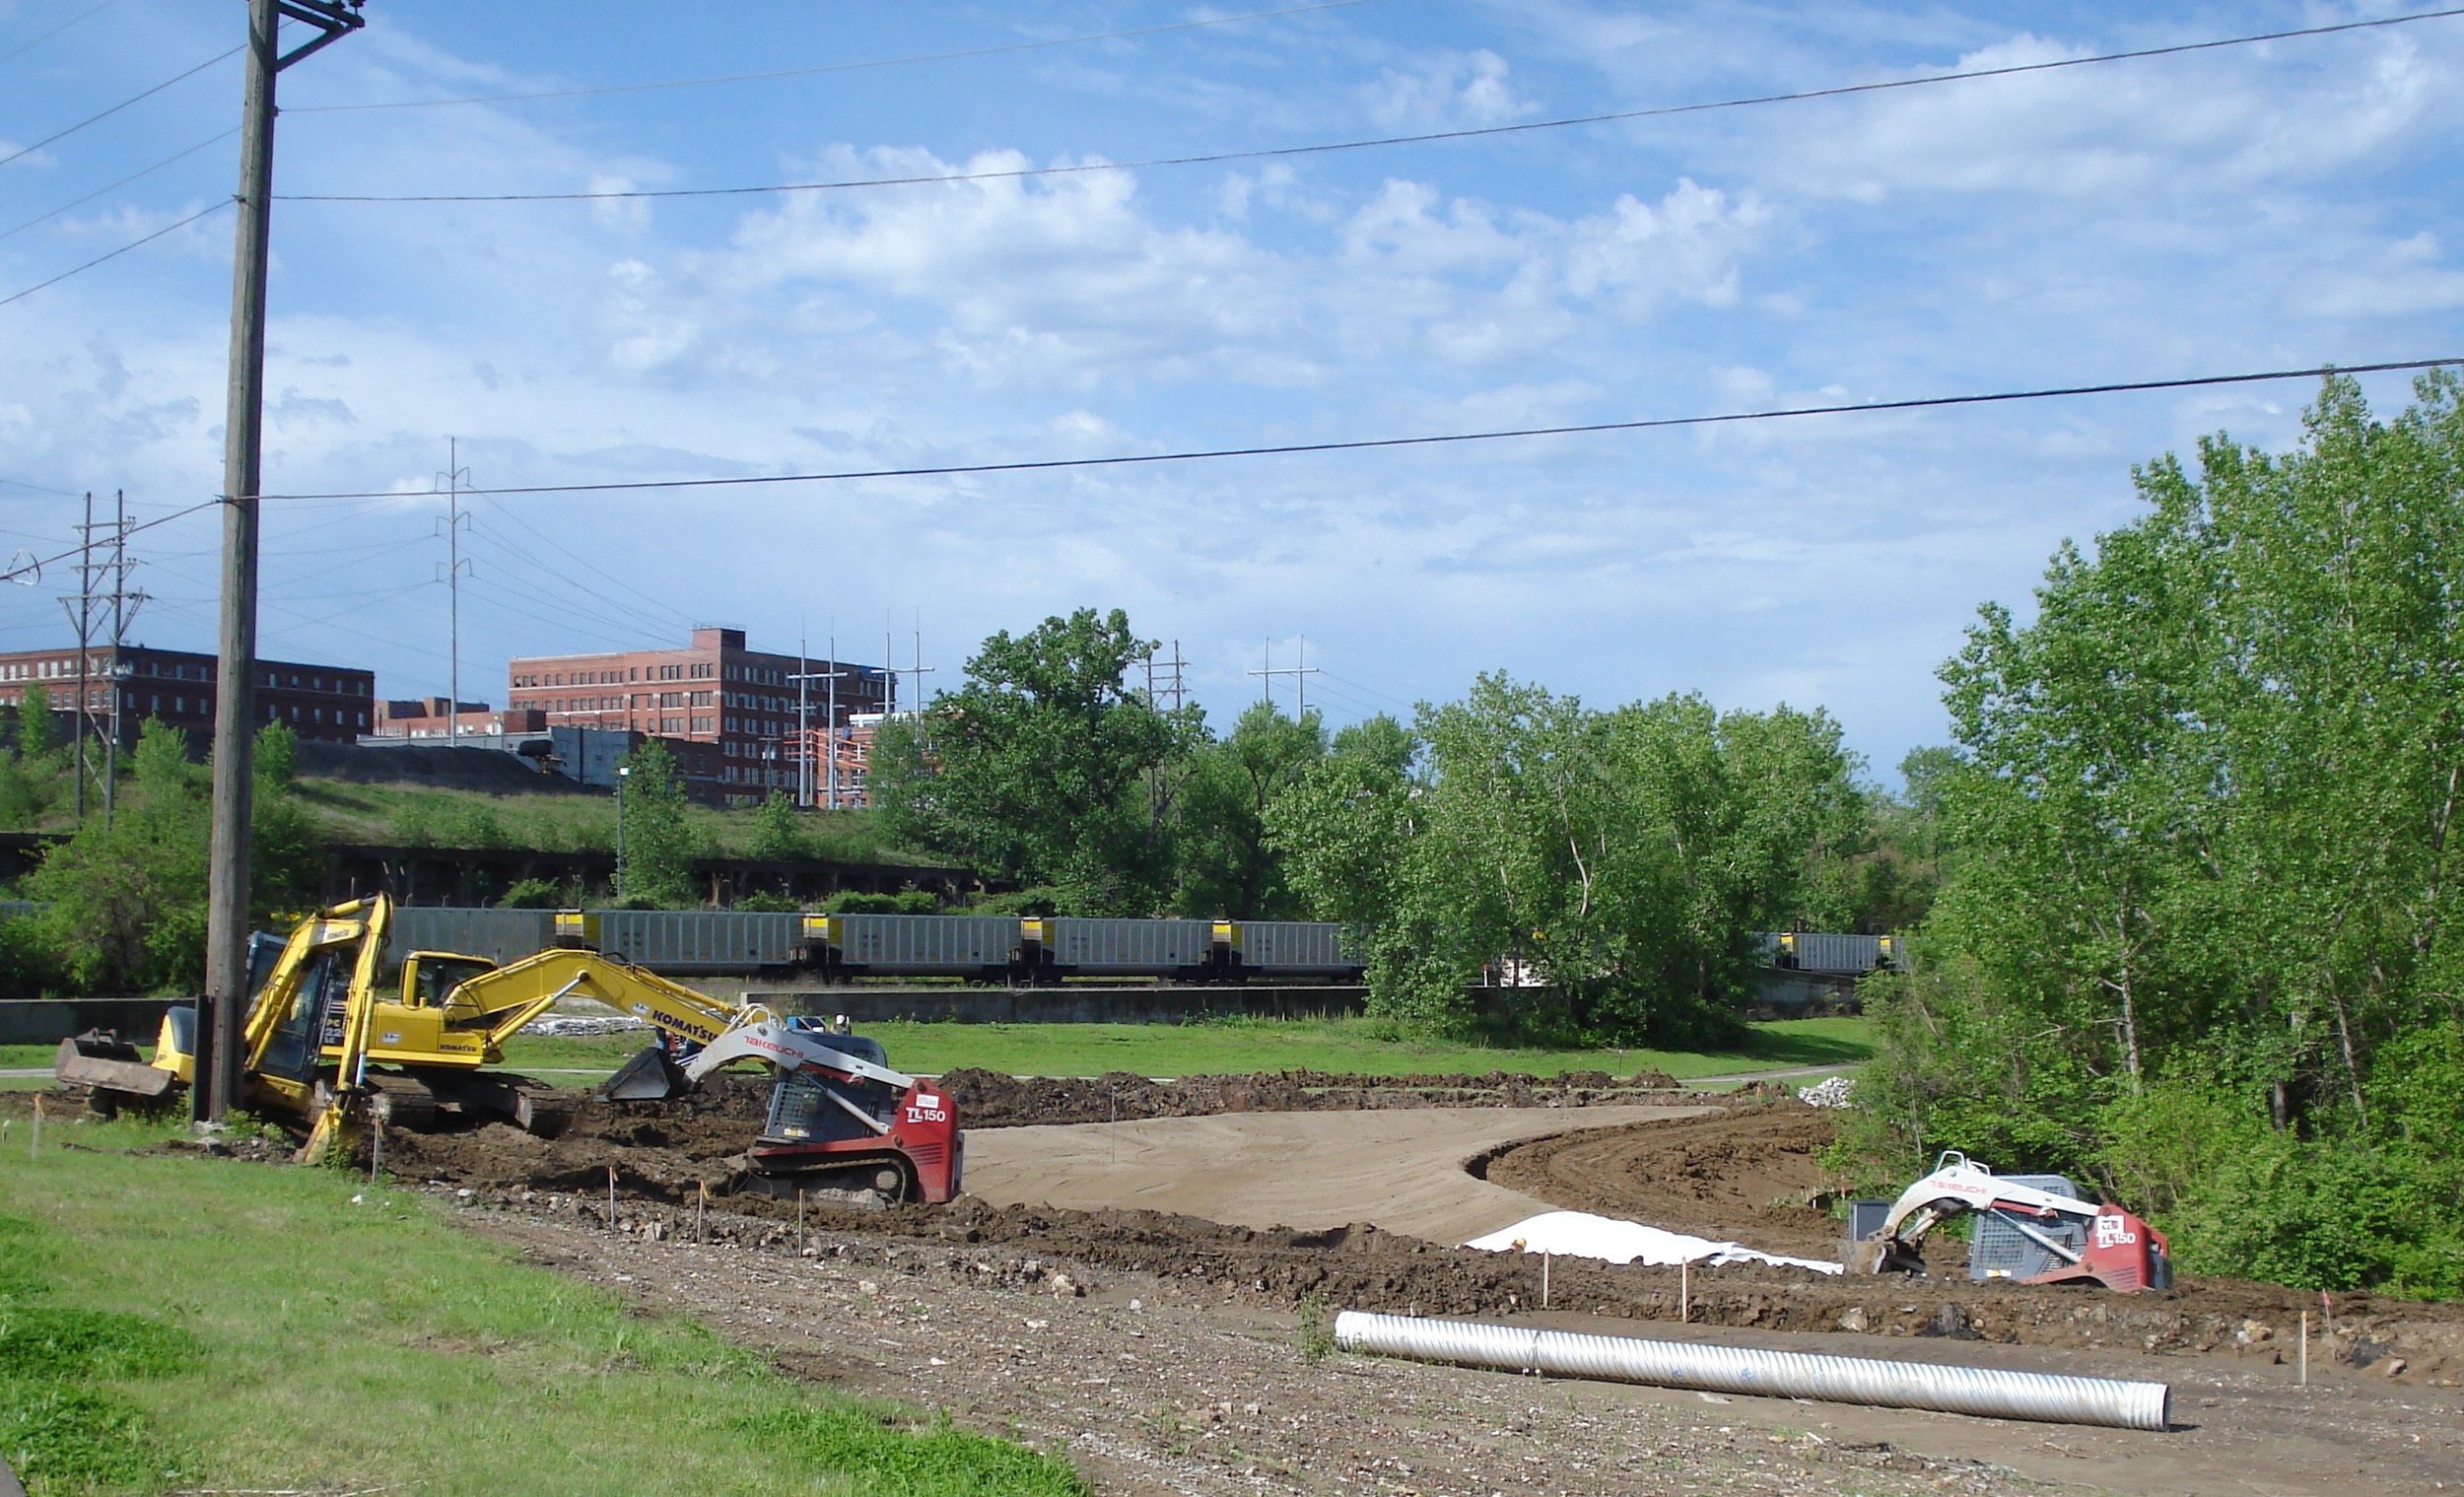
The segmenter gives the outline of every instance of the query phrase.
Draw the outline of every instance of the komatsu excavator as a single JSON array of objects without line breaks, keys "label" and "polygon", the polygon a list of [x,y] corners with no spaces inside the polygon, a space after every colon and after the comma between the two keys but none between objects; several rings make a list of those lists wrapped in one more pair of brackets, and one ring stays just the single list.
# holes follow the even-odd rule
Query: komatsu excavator
[{"label": "komatsu excavator", "polygon": [[[403,957],[399,988],[379,987],[392,906],[382,895],[336,907],[301,923],[286,942],[260,935],[252,949],[251,1001],[244,1019],[240,1068],[243,1105],[308,1125],[303,1160],[322,1159],[373,1119],[417,1130],[461,1119],[497,1119],[550,1134],[564,1124],[559,1093],[525,1077],[499,1072],[505,1040],[569,996],[590,997],[649,1022],[663,1039],[613,1076],[603,1094],[618,1102],[657,1101],[690,1090],[723,1065],[758,1059],[779,1074],[765,1125],[747,1151],[748,1180],[777,1194],[817,1187],[869,1191],[889,1198],[944,1203],[959,1191],[964,1138],[948,1097],[920,1079],[889,1068],[878,1043],[783,1019],[762,1005],[721,1001],[596,950],[553,948],[498,968],[482,957],[417,951]],[[151,1062],[114,1035],[89,1033],[63,1043],[55,1071],[60,1081],[88,1086],[103,1104],[162,1105],[194,1076],[196,1010],[181,1004],[167,1013]]]},{"label": "komatsu excavator", "polygon": [[[250,942],[250,1001],[241,1022],[240,1105],[312,1124],[345,1086],[384,1097],[390,1115],[409,1125],[423,1125],[442,1112],[500,1117],[529,1128],[549,1127],[548,1089],[524,1078],[485,1072],[502,1061],[504,1041],[552,1006],[558,994],[503,994],[503,1002],[462,990],[464,980],[492,968],[484,958],[434,952],[411,953],[401,963],[398,988],[378,987],[392,908],[382,896],[337,906],[300,923],[287,939],[261,934]],[[62,1042],[54,1071],[60,1081],[91,1087],[102,1105],[162,1106],[194,1081],[198,1017],[194,1005],[174,1005],[166,1014],[150,1063],[133,1045],[108,1032],[90,1032]]]}]

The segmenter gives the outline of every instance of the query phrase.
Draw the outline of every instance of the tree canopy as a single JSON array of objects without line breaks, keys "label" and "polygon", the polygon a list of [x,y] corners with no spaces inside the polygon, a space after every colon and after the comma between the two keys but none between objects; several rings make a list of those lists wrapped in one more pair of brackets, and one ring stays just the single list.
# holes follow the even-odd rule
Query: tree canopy
[{"label": "tree canopy", "polygon": [[2201,443],[2195,472],[2168,455],[2136,472],[2144,515],[2086,550],[2066,545],[2052,559],[2030,623],[1989,604],[1944,672],[1957,762],[1926,767],[1956,860],[1921,942],[1923,970],[1890,1004],[1891,1053],[1865,1082],[1874,1150],[1911,1164],[1939,1144],[2088,1174],[2181,1225],[2185,1262],[2324,1285],[2464,1286],[2464,1173],[2452,1144],[2464,1081],[2464,967],[2453,823],[2464,783],[2464,420],[2454,376],[2432,374],[2397,420],[2374,421],[2351,380],[2329,380],[2294,451],[2272,455],[2217,438]]}]

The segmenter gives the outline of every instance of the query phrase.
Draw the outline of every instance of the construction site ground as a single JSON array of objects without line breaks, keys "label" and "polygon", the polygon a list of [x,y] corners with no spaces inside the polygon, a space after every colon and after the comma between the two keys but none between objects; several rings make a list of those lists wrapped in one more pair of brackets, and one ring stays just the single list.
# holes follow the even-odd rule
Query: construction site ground
[{"label": "construction site ground", "polygon": [[[2464,1490],[2464,1310],[2194,1278],[2163,1294],[1826,1276],[1755,1265],[1680,1271],[1571,1260],[1540,1260],[1447,1246],[1553,1206],[1590,1210],[1797,1256],[1834,1258],[1838,1228],[1814,1205],[1828,1118],[1762,1087],[1726,1100],[1668,1087],[1664,1078],[1367,1078],[1331,1076],[1033,1081],[966,1071],[942,1078],[969,1124],[967,1195],[949,1207],[829,1211],[721,1191],[767,1090],[753,1078],[727,1079],[676,1104],[583,1105],[563,1136],[545,1140],[505,1127],[386,1138],[394,1188],[428,1191],[528,1258],[620,1289],[649,1313],[684,1311],[803,1375],[946,1410],[961,1423],[1065,1453],[1104,1493],[2166,1491],[2192,1493]],[[1519,1321],[1566,1328],[2169,1382],[2176,1429],[2151,1434],[1549,1380],[1325,1352],[1325,1332],[1342,1308]],[[2302,1311],[2311,1314],[2309,1387],[2295,1386]]]}]

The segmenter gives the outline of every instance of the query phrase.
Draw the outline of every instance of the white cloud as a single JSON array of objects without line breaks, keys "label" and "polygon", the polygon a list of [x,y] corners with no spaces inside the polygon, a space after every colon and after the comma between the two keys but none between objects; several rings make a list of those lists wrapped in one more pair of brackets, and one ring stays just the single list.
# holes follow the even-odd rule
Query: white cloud
[{"label": "white cloud", "polygon": [[1495,125],[1538,112],[1535,104],[1517,98],[1508,80],[1510,69],[1505,59],[1485,48],[1430,60],[1413,71],[1385,70],[1378,82],[1363,91],[1369,114],[1382,127],[1393,130]]}]

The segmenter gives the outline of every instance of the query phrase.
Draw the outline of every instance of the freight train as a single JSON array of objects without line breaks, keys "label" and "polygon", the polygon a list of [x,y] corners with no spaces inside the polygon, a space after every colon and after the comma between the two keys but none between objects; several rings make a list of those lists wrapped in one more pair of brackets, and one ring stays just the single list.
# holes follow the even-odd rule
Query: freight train
[{"label": "freight train", "polygon": [[[1321,921],[1163,919],[690,911],[556,911],[398,906],[393,919],[397,948],[461,952],[506,963],[551,945],[590,947],[665,974],[778,974],[817,983],[932,978],[1032,987],[1078,980],[1130,979],[1177,984],[1353,985],[1363,980],[1367,947],[1359,927]],[[1817,976],[1854,976],[1906,963],[1894,937],[1792,931],[1754,937],[1763,966]]]},{"label": "freight train", "polygon": [[1019,986],[1045,986],[1076,979],[1138,979],[1170,983],[1357,984],[1366,968],[1365,947],[1358,928],[1330,922],[995,917],[961,915],[857,915],[693,911],[544,911],[439,907],[397,907],[393,939],[399,949],[447,950],[506,962],[553,945],[589,947],[663,973],[779,973],[827,984],[866,978],[937,978]]}]

